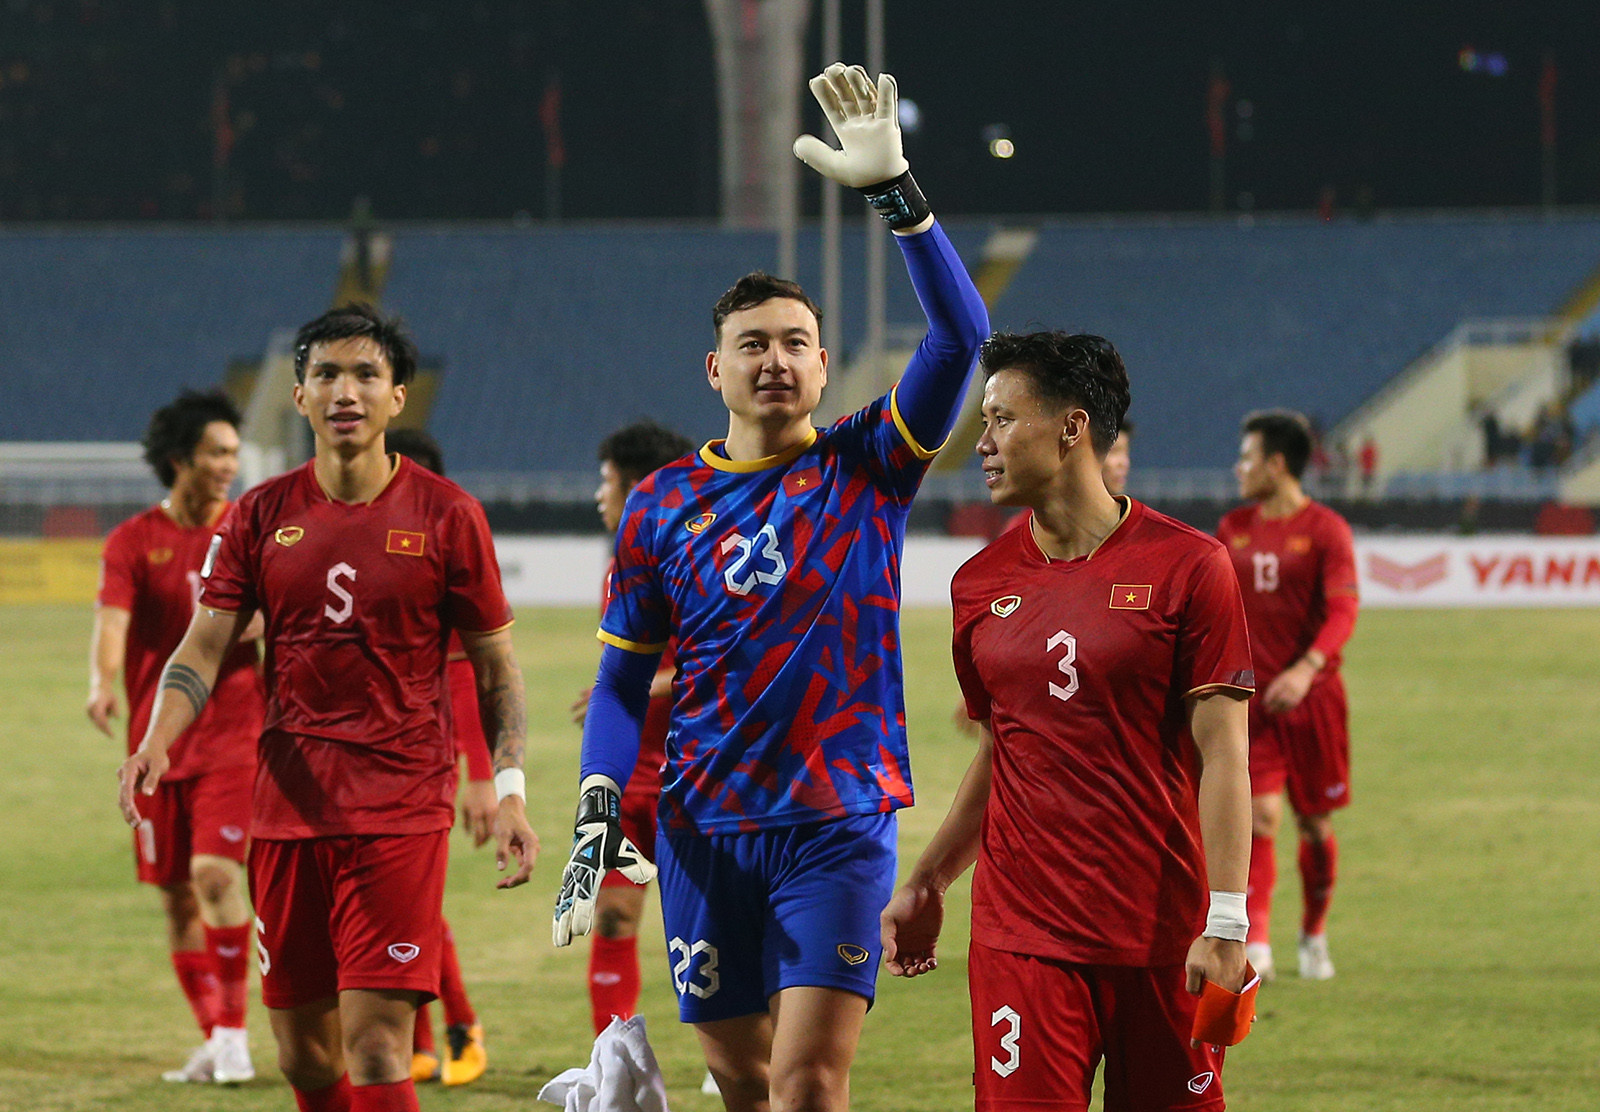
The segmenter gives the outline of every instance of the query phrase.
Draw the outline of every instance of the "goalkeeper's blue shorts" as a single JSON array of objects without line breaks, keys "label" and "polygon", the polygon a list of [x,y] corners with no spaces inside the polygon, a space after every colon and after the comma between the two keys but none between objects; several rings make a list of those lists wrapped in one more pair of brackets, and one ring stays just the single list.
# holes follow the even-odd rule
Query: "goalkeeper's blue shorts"
[{"label": "goalkeeper's blue shorts", "polygon": [[897,819],[889,812],[743,833],[707,835],[662,830],[657,843],[660,888],[670,964],[683,1022],[697,1023],[767,1012],[769,998],[780,989],[803,986],[838,988],[873,1001],[881,950],[879,915],[893,893],[896,876]]}]

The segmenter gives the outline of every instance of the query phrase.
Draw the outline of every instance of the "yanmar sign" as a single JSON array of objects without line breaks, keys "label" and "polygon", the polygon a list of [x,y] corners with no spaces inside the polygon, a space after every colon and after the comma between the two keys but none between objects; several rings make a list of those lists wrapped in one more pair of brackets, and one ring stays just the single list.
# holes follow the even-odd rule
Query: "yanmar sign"
[{"label": "yanmar sign", "polygon": [[1379,607],[1527,607],[1600,606],[1600,539],[1515,537],[1458,538],[1413,536],[1357,539],[1355,546],[1363,605]]}]

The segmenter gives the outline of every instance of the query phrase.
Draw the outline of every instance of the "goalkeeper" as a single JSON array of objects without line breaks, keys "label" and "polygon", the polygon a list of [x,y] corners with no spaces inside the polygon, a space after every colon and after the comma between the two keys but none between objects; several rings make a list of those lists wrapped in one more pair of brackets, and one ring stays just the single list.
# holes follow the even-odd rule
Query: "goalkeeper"
[{"label": "goalkeeper", "polygon": [[863,192],[895,234],[930,328],[891,392],[825,430],[810,422],[827,379],[828,353],[819,345],[817,308],[798,285],[757,272],[740,279],[713,307],[715,349],[706,357],[706,377],[729,411],[728,436],[650,475],[630,494],[618,533],[613,578],[599,636],[605,646],[585,725],[577,827],[553,922],[557,946],[590,929],[599,879],[608,868],[641,882],[653,871],[620,833],[618,793],[634,763],[651,678],[664,644],[673,640],[677,654],[657,848],[666,935],[681,1019],[694,1025],[728,1110],[847,1108],[849,1070],[873,991],[880,954],[878,916],[895,883],[896,810],[911,804],[898,622],[899,566],[908,509],[933,456],[949,435],[989,323],[981,299],[919,190],[902,153],[894,80],[834,64],[810,84],[843,149],[804,135],[794,152],[820,173]]}]

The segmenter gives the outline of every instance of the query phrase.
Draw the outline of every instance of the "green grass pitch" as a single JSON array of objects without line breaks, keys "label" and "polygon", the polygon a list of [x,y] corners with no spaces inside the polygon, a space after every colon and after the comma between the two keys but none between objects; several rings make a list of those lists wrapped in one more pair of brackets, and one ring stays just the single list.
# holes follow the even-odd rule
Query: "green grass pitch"
[{"label": "green grass pitch", "polygon": [[[1262,992],[1256,1032],[1230,1056],[1226,1079],[1232,1109],[1283,1112],[1389,1108],[1410,1112],[1600,1108],[1600,672],[1600,612],[1372,612],[1363,616],[1347,662],[1356,750],[1353,807],[1339,816],[1342,874],[1330,925],[1338,979],[1303,985],[1293,975],[1293,937],[1298,905],[1292,838],[1280,844],[1279,946],[1285,977]],[[162,1084],[159,1072],[180,1063],[196,1037],[169,969],[155,894],[133,883],[128,834],[114,808],[114,772],[122,747],[94,733],[82,713],[89,612],[78,608],[14,607],[0,610],[0,1109],[230,1110],[291,1108],[258,1002],[250,1013],[259,1080],[233,1090]],[[490,1073],[466,1090],[422,1089],[424,1110],[532,1109],[541,1082],[588,1057],[585,945],[558,952],[549,943],[549,911],[569,836],[578,737],[565,712],[596,660],[592,612],[545,610],[520,613],[516,640],[530,695],[530,811],[545,848],[530,887],[496,893],[492,860],[457,837],[446,908],[458,939],[469,988],[489,1033]],[[853,1076],[854,1108],[900,1112],[970,1109],[970,1049],[964,976],[966,883],[954,889],[943,969],[912,984],[883,977]],[[902,860],[909,863],[938,823],[972,748],[950,722],[956,696],[948,662],[948,615],[916,610],[904,621],[914,768],[921,805],[903,815]],[[719,1106],[697,1092],[703,1070],[691,1033],[678,1025],[655,910],[644,932],[645,1013],[676,1109],[693,1112]]]}]

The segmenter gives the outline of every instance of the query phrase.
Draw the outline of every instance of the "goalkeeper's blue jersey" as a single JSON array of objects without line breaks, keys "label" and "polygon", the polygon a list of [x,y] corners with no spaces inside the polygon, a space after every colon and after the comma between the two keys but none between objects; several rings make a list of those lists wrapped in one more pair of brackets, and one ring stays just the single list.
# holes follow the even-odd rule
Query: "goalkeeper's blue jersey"
[{"label": "goalkeeper's blue jersey", "polygon": [[908,508],[933,455],[908,430],[891,393],[783,454],[755,461],[731,461],[718,441],[648,476],[629,496],[619,534],[600,640],[623,649],[652,653],[674,639],[677,665],[660,816],[669,828],[715,833],[755,830],[895,810],[913,802],[907,747],[899,627],[900,567]]}]

